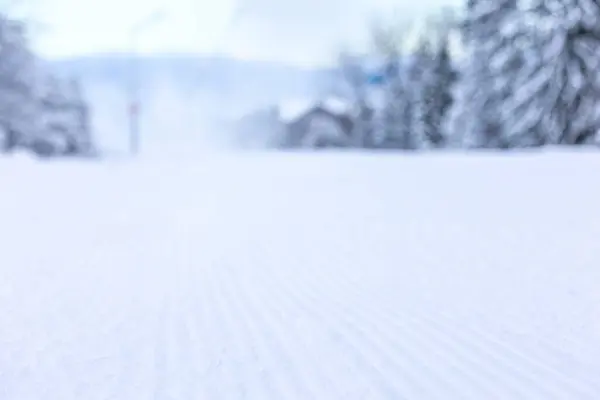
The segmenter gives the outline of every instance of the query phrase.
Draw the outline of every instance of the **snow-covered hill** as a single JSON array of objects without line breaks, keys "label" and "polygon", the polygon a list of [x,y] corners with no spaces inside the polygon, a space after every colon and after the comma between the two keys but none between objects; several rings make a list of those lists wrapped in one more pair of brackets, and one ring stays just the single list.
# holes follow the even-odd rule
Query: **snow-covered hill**
[{"label": "snow-covered hill", "polygon": [[600,391],[600,258],[598,243],[600,228],[597,154],[549,153],[504,156],[482,155],[397,156],[342,154],[228,154],[172,159],[151,157],[136,162],[123,160],[102,164],[63,162],[39,164],[27,159],[0,160],[0,399],[8,399],[340,399],[597,399]]}]

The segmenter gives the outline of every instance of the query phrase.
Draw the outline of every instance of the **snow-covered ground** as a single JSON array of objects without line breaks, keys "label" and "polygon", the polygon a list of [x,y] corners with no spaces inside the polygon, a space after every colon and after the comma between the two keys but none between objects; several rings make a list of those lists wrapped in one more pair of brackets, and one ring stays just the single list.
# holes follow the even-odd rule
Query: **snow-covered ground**
[{"label": "snow-covered ground", "polygon": [[597,400],[600,396],[600,160],[597,154],[552,153],[510,156],[460,155],[420,156],[335,154],[234,154],[136,161],[116,160],[102,164],[65,162],[41,164],[25,159],[0,161],[0,400],[189,399],[458,399]]}]

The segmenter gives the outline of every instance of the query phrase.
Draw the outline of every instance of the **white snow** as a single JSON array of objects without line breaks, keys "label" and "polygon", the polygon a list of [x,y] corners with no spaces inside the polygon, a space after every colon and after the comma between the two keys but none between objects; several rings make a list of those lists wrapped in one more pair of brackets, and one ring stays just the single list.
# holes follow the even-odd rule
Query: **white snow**
[{"label": "white snow", "polygon": [[325,98],[321,102],[321,104],[325,109],[334,114],[340,115],[349,114],[352,110],[352,106],[350,102],[339,97],[330,96]]},{"label": "white snow", "polygon": [[335,154],[287,154],[203,155],[199,158],[122,160],[102,164],[66,162],[39,163],[25,157],[0,161],[0,399],[86,400],[103,399],[453,399],[598,399],[600,368],[600,190],[597,183],[600,161],[596,153],[551,153],[507,155],[439,155],[420,156]]}]

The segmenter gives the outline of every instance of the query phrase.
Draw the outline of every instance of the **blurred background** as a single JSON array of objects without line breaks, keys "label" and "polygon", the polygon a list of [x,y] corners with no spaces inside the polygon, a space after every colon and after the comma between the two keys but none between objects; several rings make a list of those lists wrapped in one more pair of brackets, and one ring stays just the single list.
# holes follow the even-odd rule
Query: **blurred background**
[{"label": "blurred background", "polygon": [[[594,144],[598,125],[598,23],[599,7],[590,1],[508,0],[426,0],[418,2],[391,0],[287,0],[232,0],[220,2],[170,1],[6,0],[1,3],[2,69],[0,76],[6,104],[2,106],[4,149],[35,148],[36,154],[92,153],[158,151],[172,145],[194,151],[221,148],[341,147],[412,150],[446,147],[503,149],[558,144]],[[331,106],[332,101],[344,104],[343,110]],[[63,137],[82,136],[72,140]]]}]

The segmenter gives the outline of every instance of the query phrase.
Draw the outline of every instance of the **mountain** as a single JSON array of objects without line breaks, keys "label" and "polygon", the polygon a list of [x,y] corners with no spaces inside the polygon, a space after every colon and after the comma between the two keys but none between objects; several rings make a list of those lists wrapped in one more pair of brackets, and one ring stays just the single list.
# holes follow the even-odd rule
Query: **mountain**
[{"label": "mountain", "polygon": [[87,86],[106,85],[117,88],[126,93],[131,86],[132,74],[136,71],[142,95],[151,95],[157,85],[168,83],[177,92],[185,96],[195,96],[225,102],[232,108],[244,108],[274,103],[283,98],[313,95],[325,89],[334,72],[330,69],[312,69],[270,62],[250,61],[224,57],[214,57],[180,54],[144,55],[136,59],[126,54],[115,53],[86,56],[56,60],[46,62],[49,69],[60,74],[79,77]]}]

